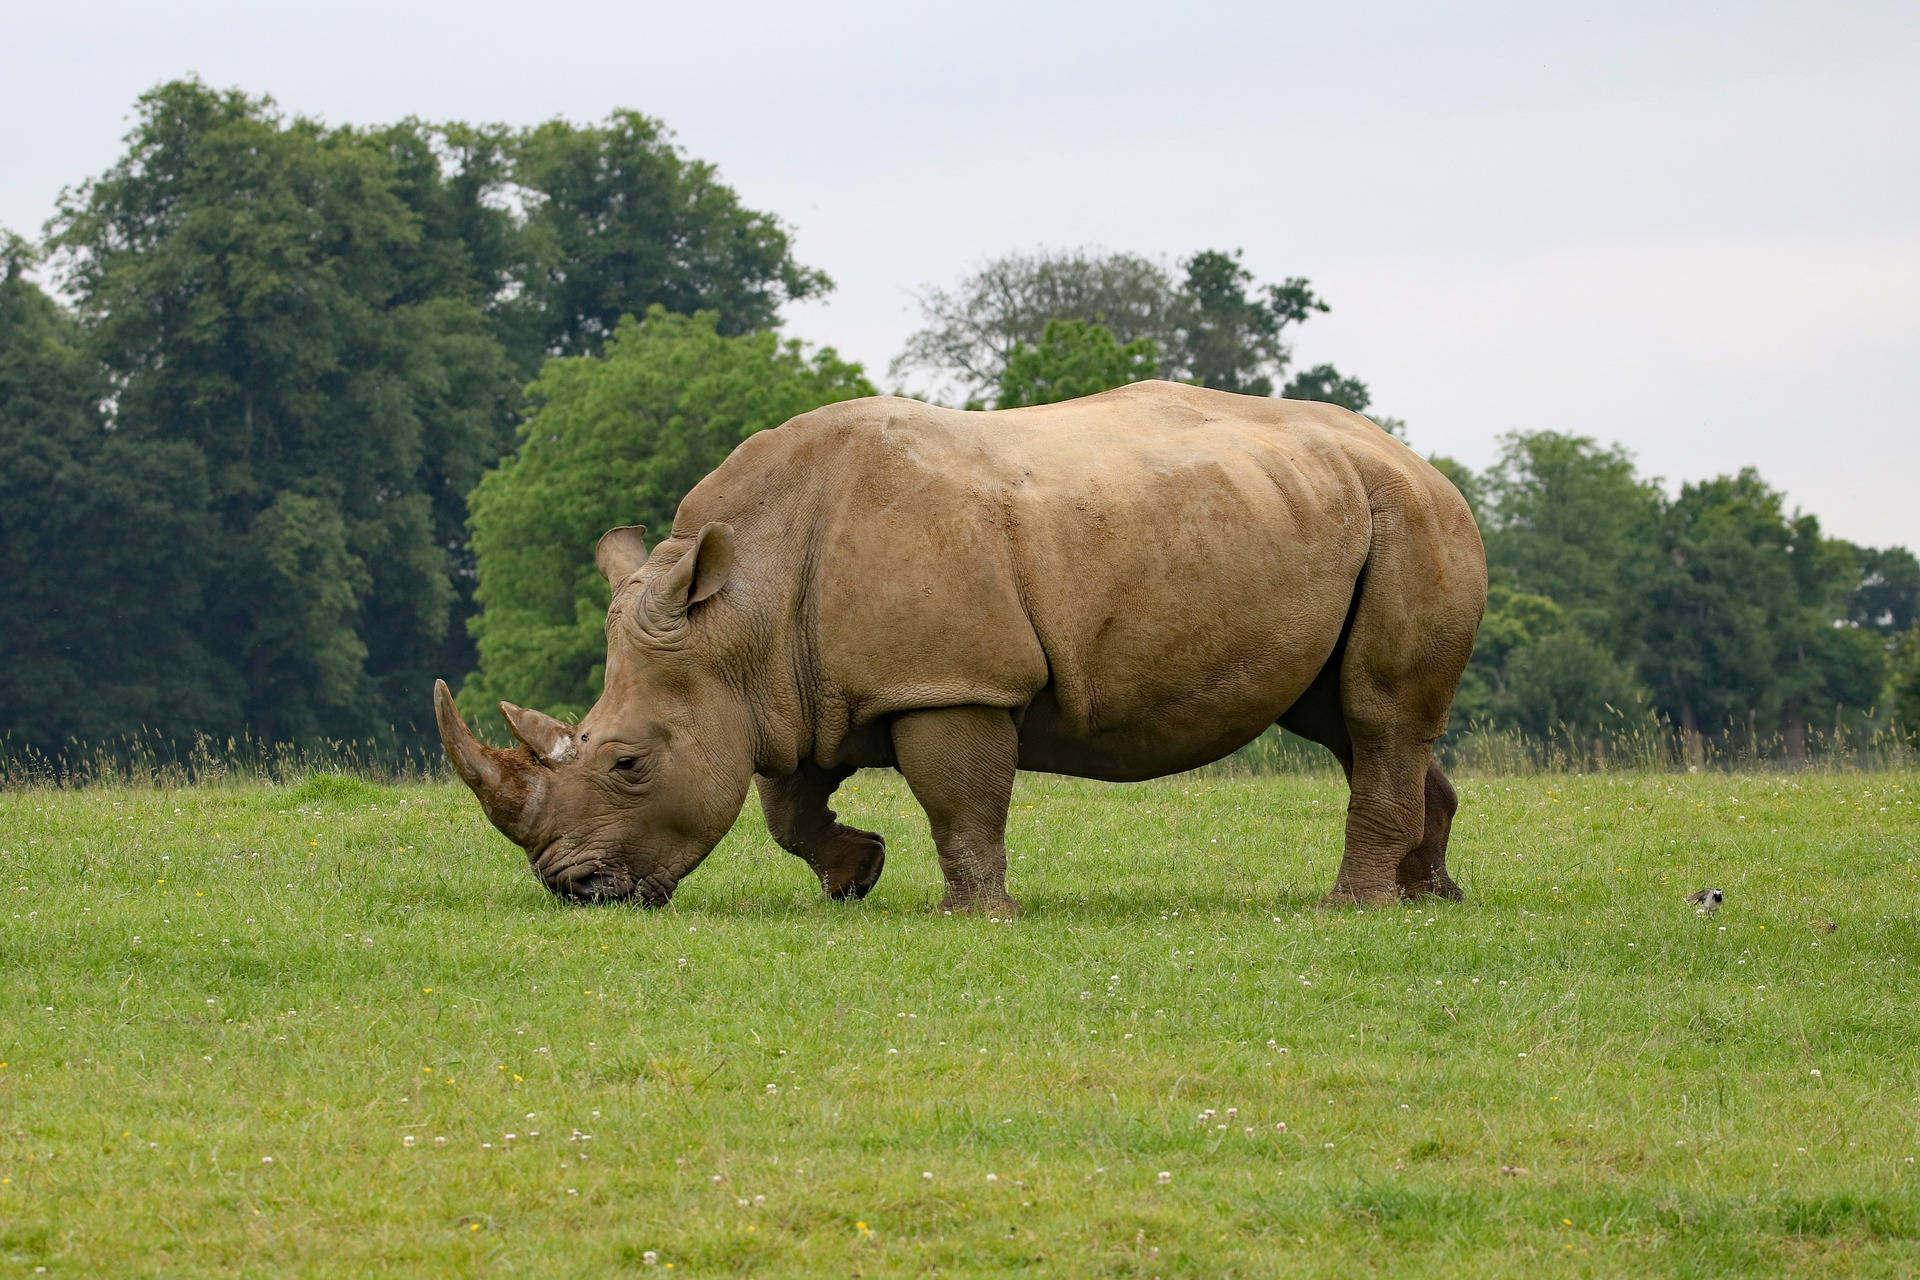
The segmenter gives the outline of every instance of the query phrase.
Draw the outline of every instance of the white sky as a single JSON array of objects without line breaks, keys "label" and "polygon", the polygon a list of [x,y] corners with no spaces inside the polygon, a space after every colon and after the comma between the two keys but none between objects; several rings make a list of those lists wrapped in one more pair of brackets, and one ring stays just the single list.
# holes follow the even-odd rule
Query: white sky
[{"label": "white sky", "polygon": [[76,0],[9,11],[0,79],[0,223],[34,233],[59,193],[114,161],[140,91],[188,71],[330,121],[596,119],[620,105],[661,117],[755,207],[777,212],[793,227],[798,258],[835,276],[831,300],[793,310],[792,330],[864,361],[878,381],[918,316],[909,293],[1009,250],[1090,245],[1167,257],[1237,246],[1263,281],[1304,274],[1335,307],[1299,332],[1300,362],[1330,360],[1370,383],[1377,411],[1405,418],[1416,446],[1484,466],[1504,430],[1554,428],[1624,443],[1669,483],[1752,465],[1834,533],[1871,544],[1920,541],[1920,3],[1553,4],[974,3],[926,8],[897,0],[656,4],[348,1],[323,5]]}]

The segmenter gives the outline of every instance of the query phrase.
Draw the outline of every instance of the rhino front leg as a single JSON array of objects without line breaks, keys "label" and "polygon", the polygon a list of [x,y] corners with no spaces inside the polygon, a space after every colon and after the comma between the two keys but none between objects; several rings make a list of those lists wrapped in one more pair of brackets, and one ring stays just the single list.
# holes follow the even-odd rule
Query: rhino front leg
[{"label": "rhino front leg", "polygon": [[760,777],[756,780],[762,808],[770,831],[781,847],[805,861],[815,872],[828,896],[837,899],[861,899],[876,885],[884,866],[885,841],[879,834],[839,824],[827,803],[839,784],[855,770],[851,768],[828,770],[805,764],[795,774],[782,778]]},{"label": "rhino front leg", "polygon": [[942,910],[979,912],[1005,917],[1018,913],[1005,885],[1007,854],[1004,835],[1018,755],[1018,737],[1010,712],[1000,708],[965,706],[913,712],[898,717],[891,726],[897,766],[929,818],[946,887]]}]

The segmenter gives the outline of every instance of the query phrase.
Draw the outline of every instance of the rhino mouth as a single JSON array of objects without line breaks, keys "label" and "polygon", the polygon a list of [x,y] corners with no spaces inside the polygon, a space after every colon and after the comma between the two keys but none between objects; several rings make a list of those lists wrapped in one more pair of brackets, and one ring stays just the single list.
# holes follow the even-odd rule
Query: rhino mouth
[{"label": "rhino mouth", "polygon": [[549,859],[545,855],[534,860],[537,876],[551,893],[567,902],[584,905],[637,899],[645,907],[659,907],[668,904],[675,886],[674,882],[663,876],[637,877],[618,860],[592,856],[578,857],[547,866]]}]

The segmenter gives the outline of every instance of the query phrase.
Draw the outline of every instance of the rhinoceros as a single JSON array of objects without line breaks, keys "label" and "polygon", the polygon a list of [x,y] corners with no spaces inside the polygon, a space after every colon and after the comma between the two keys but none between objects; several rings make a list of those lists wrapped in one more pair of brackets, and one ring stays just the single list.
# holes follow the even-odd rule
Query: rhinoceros
[{"label": "rhinoceros", "polygon": [[1444,862],[1457,795],[1433,755],[1483,612],[1487,579],[1482,544],[1467,503],[1439,472],[1378,426],[1337,406],[1242,396],[1156,380],[1053,405],[972,413],[887,396],[835,403],[749,437],[683,499],[669,535],[649,552],[640,527],[613,528],[599,540],[595,563],[610,585],[604,693],[576,725],[506,702],[500,706],[520,746],[506,751],[477,742],[437,681],[436,714],[446,752],[492,822],[526,850],[540,880],[567,899],[664,902],[731,828],[754,784],[772,835],[838,899],[866,896],[883,872],[883,837],[836,822],[831,795],[858,768],[897,768],[928,817],[945,885],[942,909],[1011,914],[1004,833],[1017,769],[1127,782],[1188,770],[1226,756],[1276,723],[1332,752],[1350,783],[1343,858],[1326,904],[1381,904],[1417,895],[1461,896]]}]

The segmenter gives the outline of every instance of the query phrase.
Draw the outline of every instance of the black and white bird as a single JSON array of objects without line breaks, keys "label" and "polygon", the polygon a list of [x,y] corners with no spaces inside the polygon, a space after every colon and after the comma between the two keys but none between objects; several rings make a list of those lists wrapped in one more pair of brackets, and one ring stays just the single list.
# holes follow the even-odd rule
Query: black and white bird
[{"label": "black and white bird", "polygon": [[1724,900],[1724,892],[1718,888],[1705,888],[1688,895],[1685,900],[1696,905],[1696,915],[1709,915],[1718,910]]}]

